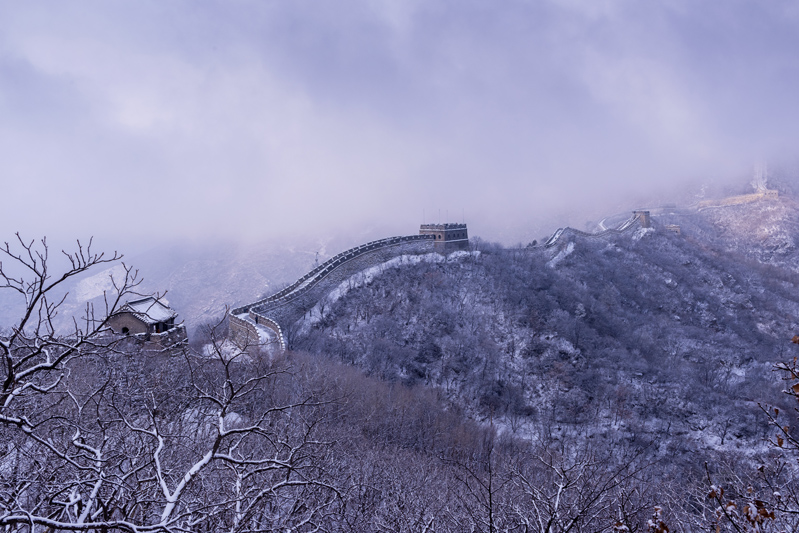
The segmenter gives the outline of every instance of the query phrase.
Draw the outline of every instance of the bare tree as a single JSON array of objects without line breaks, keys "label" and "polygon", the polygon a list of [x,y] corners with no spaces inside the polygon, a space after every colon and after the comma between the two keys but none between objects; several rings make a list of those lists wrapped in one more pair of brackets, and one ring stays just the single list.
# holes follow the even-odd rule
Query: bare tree
[{"label": "bare tree", "polygon": [[124,265],[124,276],[120,279],[111,278],[115,290],[104,295],[105,308],[96,313],[93,304],[88,304],[80,321],[74,320],[74,328],[70,335],[58,334],[54,321],[66,297],[61,289],[66,281],[98,265],[120,261],[122,256],[116,253],[110,257],[92,252],[91,239],[85,248],[78,240],[76,252],[61,251],[69,266],[63,271],[55,274],[50,271],[49,248],[44,238],[38,247],[34,241],[26,242],[17,233],[17,241],[13,247],[7,241],[0,249],[0,270],[0,288],[16,292],[24,303],[20,319],[12,325],[10,334],[0,340],[0,354],[2,358],[2,388],[0,394],[0,420],[20,424],[9,412],[14,400],[21,395],[46,383],[41,381],[41,376],[48,373],[57,378],[62,376],[56,373],[70,360],[87,350],[107,347],[105,333],[108,318],[117,310],[122,300],[138,285],[137,272]]},{"label": "bare tree", "polygon": [[[59,520],[52,517],[66,512],[73,524],[85,523],[92,509],[80,504],[78,513],[74,495],[86,490],[97,492],[103,480],[91,475],[102,461],[101,450],[85,444],[78,428],[62,435],[64,441],[71,441],[72,451],[67,453],[49,432],[51,425],[46,422],[55,406],[67,401],[66,383],[69,379],[71,363],[78,359],[113,349],[114,339],[108,336],[107,320],[119,307],[120,303],[138,284],[136,271],[124,265],[124,277],[111,280],[115,289],[104,297],[104,309],[95,311],[93,304],[87,304],[83,318],[73,320],[73,329],[67,334],[57,331],[55,320],[66,298],[62,288],[68,280],[94,267],[121,260],[121,256],[116,253],[109,257],[92,251],[91,240],[85,248],[79,241],[75,252],[61,251],[68,267],[59,273],[52,272],[48,245],[44,239],[39,243],[25,241],[18,235],[13,246],[7,242],[0,249],[0,288],[17,293],[23,304],[20,319],[12,325],[8,335],[0,339],[0,356],[2,360],[0,395],[0,422],[7,445],[0,463],[3,492],[0,502],[0,524],[18,527],[26,523],[33,529],[34,524],[54,526]],[[71,464],[85,474],[72,490],[58,484],[53,466],[44,456],[58,457],[62,463]],[[50,500],[44,515],[46,497]]]},{"label": "bare tree", "polygon": [[19,239],[16,250],[8,244],[0,250],[24,276],[11,275],[9,265],[0,265],[1,287],[20,293],[26,302],[22,317],[0,341],[2,360],[0,399],[0,525],[7,531],[59,530],[72,531],[232,531],[315,531],[335,510],[340,495],[329,481],[324,456],[329,444],[319,437],[320,409],[326,401],[296,380],[290,364],[250,358],[245,350],[232,350],[213,336],[211,353],[195,354],[185,349],[148,358],[108,332],[107,320],[137,285],[136,272],[126,266],[124,280],[115,280],[113,293],[105,295],[105,309],[96,311],[90,306],[68,334],[58,333],[53,322],[66,296],[54,296],[65,281],[93,267],[122,258],[117,254],[107,257],[79,244],[77,252],[64,254],[72,266],[57,275],[51,274],[46,241],[37,246]]},{"label": "bare tree", "polygon": [[642,510],[652,508],[651,503],[636,490],[636,478],[647,465],[640,461],[641,452],[607,451],[600,452],[588,446],[572,446],[557,442],[520,455],[510,468],[510,477],[520,497],[513,506],[524,531],[536,531],[542,533],[562,533],[570,531],[609,531],[615,523],[632,529],[640,519]]}]

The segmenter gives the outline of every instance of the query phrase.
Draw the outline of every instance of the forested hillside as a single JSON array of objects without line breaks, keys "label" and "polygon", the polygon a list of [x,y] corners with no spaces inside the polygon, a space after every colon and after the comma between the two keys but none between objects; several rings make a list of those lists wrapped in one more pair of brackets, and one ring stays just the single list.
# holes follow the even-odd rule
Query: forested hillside
[{"label": "forested hillside", "polygon": [[759,450],[768,429],[756,403],[781,401],[772,371],[774,363],[792,355],[789,339],[799,327],[799,276],[790,269],[765,264],[694,238],[688,231],[678,236],[657,227],[630,234],[595,239],[578,236],[554,249],[485,247],[480,254],[458,262],[428,263],[387,270],[372,283],[353,291],[330,307],[328,315],[297,344],[299,349],[357,364],[369,373],[391,381],[431,386],[482,421],[493,415],[513,432],[528,436],[570,434],[606,438],[612,436],[657,443],[660,454],[673,455],[704,448]]},{"label": "forested hillside", "polygon": [[[474,250],[444,259],[397,261],[372,270],[378,275],[349,281],[293,329],[293,351],[277,353],[270,346],[248,346],[243,351],[225,341],[221,329],[203,335],[208,344],[157,348],[108,334],[106,317],[139,288],[133,269],[99,309],[90,309],[69,335],[60,335],[52,326],[61,302],[59,284],[117,262],[82,249],[70,256],[74,266],[61,277],[38,268],[41,247],[6,249],[0,271],[5,288],[24,296],[26,310],[0,336],[0,524],[9,531],[796,531],[799,507],[794,407],[799,393],[798,347],[789,340],[799,331],[799,276],[794,260],[795,206],[786,198],[723,210],[659,216],[652,227],[600,238],[572,236],[551,247],[505,248],[475,240]],[[5,274],[11,262],[28,272],[23,279]],[[681,223],[681,234],[665,231],[664,224]]]}]

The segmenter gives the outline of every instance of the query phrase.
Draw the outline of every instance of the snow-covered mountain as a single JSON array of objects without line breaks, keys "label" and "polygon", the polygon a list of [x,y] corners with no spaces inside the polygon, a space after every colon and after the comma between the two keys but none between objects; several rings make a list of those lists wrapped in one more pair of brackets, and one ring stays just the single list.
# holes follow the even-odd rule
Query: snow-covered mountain
[{"label": "snow-covered mountain", "polygon": [[[749,453],[761,448],[769,429],[757,404],[782,402],[772,369],[776,362],[799,354],[790,340],[799,330],[799,206],[793,198],[780,197],[738,205],[691,210],[665,210],[653,216],[653,228],[600,237],[570,235],[549,249],[540,246],[519,249],[485,246],[479,256],[446,263],[425,262],[391,269],[327,307],[330,312],[296,343],[298,349],[350,362],[381,378],[432,387],[477,418],[500,420],[510,431],[538,435],[581,435],[592,438],[626,438],[643,443],[655,442],[659,455],[679,455],[689,450],[733,450]],[[668,230],[665,225],[680,225],[680,234]]]},{"label": "snow-covered mountain", "polygon": [[[393,259],[347,280],[309,313],[303,328],[295,327],[294,346],[309,353],[248,352],[248,357],[231,357],[226,344],[217,360],[184,346],[154,354],[124,343],[120,352],[90,351],[72,360],[56,385],[26,387],[11,404],[22,417],[0,426],[0,474],[5,485],[54,506],[75,487],[95,486],[97,468],[107,468],[109,480],[141,457],[141,475],[122,492],[114,482],[96,494],[135,504],[159,492],[158,475],[145,473],[166,463],[173,478],[190,482],[181,505],[202,518],[212,531],[235,513],[217,512],[216,496],[231,510],[254,494],[266,527],[298,522],[331,531],[743,531],[755,523],[786,531],[797,531],[796,429],[768,424],[770,415],[795,424],[795,395],[782,395],[780,375],[793,375],[791,391],[799,391],[795,362],[774,373],[776,362],[793,360],[799,347],[789,341],[799,330],[799,274],[796,270],[797,205],[784,197],[731,206],[655,211],[653,227],[595,236],[565,231],[553,247],[506,248],[474,240],[475,249],[445,258],[434,255]],[[314,248],[273,246],[267,249],[168,249],[132,259],[146,279],[141,291],[167,289],[172,305],[199,318],[227,298],[247,301],[273,289],[276,272],[289,281],[316,259]],[[98,299],[119,267],[85,277],[70,286],[69,307]],[[227,453],[212,460],[232,460],[233,468],[199,467],[221,441],[246,461]],[[148,419],[156,432],[168,427],[164,440],[125,421]],[[236,492],[249,466],[265,476],[248,480],[245,492]],[[92,446],[112,452],[101,462],[84,452]],[[781,413],[759,410],[765,404],[778,405]],[[31,515],[13,515],[24,524]]]}]

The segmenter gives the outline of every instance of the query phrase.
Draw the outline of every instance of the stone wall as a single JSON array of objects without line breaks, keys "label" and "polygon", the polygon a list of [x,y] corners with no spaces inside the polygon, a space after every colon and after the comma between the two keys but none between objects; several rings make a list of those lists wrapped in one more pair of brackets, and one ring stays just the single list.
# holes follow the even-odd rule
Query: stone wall
[{"label": "stone wall", "polygon": [[639,210],[637,211],[633,211],[633,215],[637,218],[642,228],[648,228],[651,226],[650,215],[650,211],[646,210]]},{"label": "stone wall", "polygon": [[109,333],[110,336],[116,338],[123,337],[136,344],[142,346],[145,351],[161,351],[166,349],[175,347],[188,342],[187,332],[184,324],[179,324],[165,332],[159,333],[141,333],[124,335],[116,333]]},{"label": "stone wall", "polygon": [[339,265],[359,255],[367,253],[377,249],[389,247],[408,242],[426,241],[434,237],[427,235],[413,235],[415,236],[393,237],[370,242],[344,251],[321,264],[284,289],[268,297],[250,304],[231,310],[231,314],[238,315],[246,312],[253,307],[260,306],[270,302],[280,301],[291,297],[293,293],[312,283],[316,280],[325,276]]},{"label": "stone wall", "polygon": [[[131,313],[127,312],[122,312],[109,317],[108,322],[109,327],[117,334],[144,334],[148,332],[148,325]],[[124,332],[123,328],[127,328]]]},{"label": "stone wall", "polygon": [[560,228],[548,239],[544,245],[546,247],[554,246],[560,239],[565,234],[577,235],[585,237],[603,237],[608,235],[625,233],[637,224],[642,223],[640,218],[635,211],[633,216],[618,227],[609,229],[595,233],[590,233],[575,229],[570,227]]},{"label": "stone wall", "polygon": [[256,343],[263,337],[259,329],[265,327],[275,332],[282,348],[286,348],[290,337],[291,327],[331,291],[354,274],[403,254],[417,254],[436,252],[435,241],[429,234],[404,237],[396,237],[368,243],[341,253],[322,264],[285,289],[269,297],[249,305],[233,309],[230,314],[230,338],[240,346]]},{"label": "stone wall", "polygon": [[697,209],[700,210],[707,208],[740,205],[755,202],[764,199],[775,199],[780,196],[777,190],[765,190],[750,194],[729,197],[718,200],[708,200],[697,203]]},{"label": "stone wall", "polygon": [[149,333],[149,343],[158,347],[164,348],[178,344],[187,342],[188,339],[184,323],[176,326],[165,332],[159,333]]},{"label": "stone wall", "polygon": [[420,235],[431,235],[435,240],[435,245],[436,251],[445,252],[468,249],[469,242],[468,239],[468,233],[466,224],[454,223],[446,223],[444,224],[422,224],[420,227]]},{"label": "stone wall", "polygon": [[281,326],[276,322],[267,317],[254,315],[250,312],[246,312],[237,315],[231,314],[229,317],[229,338],[241,348],[258,345],[263,346],[275,340],[270,338],[267,329],[271,331],[273,336],[276,337],[280,348],[285,349],[285,340]]},{"label": "stone wall", "polygon": [[234,343],[240,347],[244,347],[257,344],[259,340],[259,335],[255,324],[237,315],[231,313],[229,316],[229,332],[228,336]]}]

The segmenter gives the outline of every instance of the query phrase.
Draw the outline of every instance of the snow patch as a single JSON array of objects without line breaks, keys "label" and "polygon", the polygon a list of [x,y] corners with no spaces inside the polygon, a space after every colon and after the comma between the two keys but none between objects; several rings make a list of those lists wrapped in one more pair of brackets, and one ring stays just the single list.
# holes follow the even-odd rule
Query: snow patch
[{"label": "snow patch", "polygon": [[345,280],[337,287],[331,291],[307,313],[308,318],[301,319],[302,324],[300,329],[303,334],[307,332],[310,327],[320,322],[324,317],[323,309],[334,303],[347,294],[350,290],[358,288],[370,283],[388,268],[397,268],[404,265],[415,265],[423,262],[436,263],[451,263],[470,257],[476,258],[480,256],[481,251],[455,251],[445,257],[438,253],[432,253],[417,255],[401,255],[357,273]]},{"label": "snow patch", "polygon": [[637,241],[641,239],[646,235],[654,233],[655,229],[651,227],[647,228],[641,228],[635,231],[635,232],[632,237],[632,241]]},{"label": "snow patch", "polygon": [[93,275],[82,280],[76,285],[74,294],[79,303],[83,303],[100,296],[114,289],[114,279],[118,287],[125,281],[126,271],[122,265],[115,265],[115,266]]},{"label": "snow patch", "polygon": [[762,333],[766,335],[774,335],[771,325],[766,323],[758,322],[757,324],[756,322],[756,327],[759,332]]},{"label": "snow patch", "polygon": [[575,247],[573,242],[569,242],[567,246],[564,249],[560,250],[556,256],[546,263],[546,266],[550,268],[555,268],[559,263],[573,252]]},{"label": "snow patch", "polygon": [[446,259],[447,262],[456,262],[468,257],[479,257],[481,251],[456,251],[449,254]]}]

